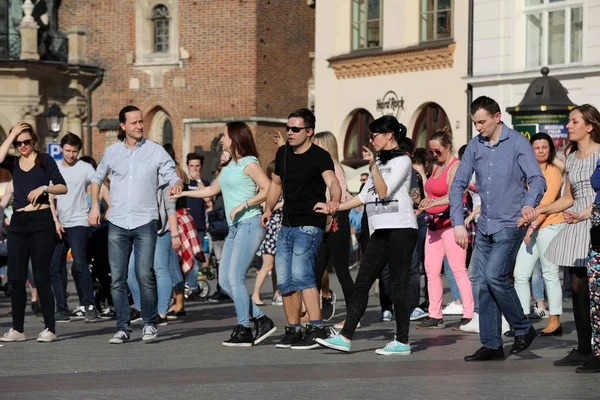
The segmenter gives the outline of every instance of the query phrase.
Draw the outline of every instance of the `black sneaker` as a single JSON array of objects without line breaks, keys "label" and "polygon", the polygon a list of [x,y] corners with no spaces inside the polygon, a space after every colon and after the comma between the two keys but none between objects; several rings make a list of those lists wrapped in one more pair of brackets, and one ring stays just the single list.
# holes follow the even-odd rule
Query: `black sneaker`
[{"label": "black sneaker", "polygon": [[336,302],[336,296],[334,292],[330,290],[330,297],[322,297],[322,320],[327,321],[331,320],[335,316]]},{"label": "black sneaker", "polygon": [[453,327],[452,330],[455,331],[460,331],[462,326],[464,326],[470,323],[472,319],[470,318],[461,318],[461,319],[458,325]]},{"label": "black sneaker", "polygon": [[586,362],[585,362],[583,366],[576,368],[576,373],[600,373],[600,357],[593,357]]},{"label": "black sneaker", "polygon": [[94,306],[92,305],[91,305],[86,309],[85,314],[84,322],[87,323],[93,323],[101,321]]},{"label": "black sneaker", "polygon": [[112,308],[108,307],[107,308],[100,312],[98,317],[104,320],[116,319],[116,314],[114,310]]},{"label": "black sneaker", "polygon": [[164,326],[168,325],[168,318],[165,314],[164,318],[159,315],[161,314],[157,315],[157,325],[160,326]]},{"label": "black sneaker", "polygon": [[32,301],[31,304],[31,309],[33,313],[37,316],[42,316],[42,310],[39,301]]},{"label": "black sneaker", "polygon": [[444,323],[443,319],[431,318],[426,318],[425,320],[416,326],[416,329],[442,329],[446,327],[445,323]]},{"label": "black sneaker", "polygon": [[581,366],[585,364],[589,360],[593,357],[592,354],[584,354],[580,353],[577,349],[573,349],[567,356],[562,359],[553,362],[553,366]]},{"label": "black sneaker", "polygon": [[130,323],[137,323],[142,321],[141,312],[141,311],[134,308],[131,308],[130,311]]},{"label": "black sneaker", "polygon": [[276,348],[291,348],[291,346],[296,344],[302,341],[303,334],[302,329],[294,326],[286,325],[285,330],[285,337],[276,344]]},{"label": "black sneaker", "polygon": [[55,321],[58,323],[66,323],[70,322],[70,316],[68,311],[64,310],[57,310],[55,313]]},{"label": "black sneaker", "polygon": [[220,291],[218,291],[209,296],[208,301],[212,303],[216,303],[228,301],[232,301],[230,297],[224,293]]},{"label": "black sneaker", "polygon": [[254,345],[258,344],[274,333],[277,329],[275,325],[271,319],[266,316],[261,317],[255,320],[254,331],[255,331],[254,336]]},{"label": "black sneaker", "polygon": [[236,325],[231,335],[230,339],[222,342],[222,345],[228,347],[251,347],[253,344],[253,337],[251,328],[247,328],[241,325]]},{"label": "black sneaker", "polygon": [[85,317],[85,309],[83,306],[79,306],[81,307],[78,307],[72,311],[71,310],[70,316],[71,320],[83,320]]},{"label": "black sneaker", "polygon": [[319,326],[307,324],[305,332],[301,341],[295,344],[291,345],[290,349],[302,350],[306,350],[313,349],[321,347],[315,340],[315,339],[319,338],[324,340],[328,338],[329,336],[326,329],[322,326]]}]

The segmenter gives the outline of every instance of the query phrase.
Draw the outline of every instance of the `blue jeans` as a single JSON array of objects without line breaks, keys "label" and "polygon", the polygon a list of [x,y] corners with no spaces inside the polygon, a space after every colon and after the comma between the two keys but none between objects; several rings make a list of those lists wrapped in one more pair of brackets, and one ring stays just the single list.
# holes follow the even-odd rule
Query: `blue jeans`
[{"label": "blue jeans", "polygon": [[454,277],[451,269],[448,262],[447,257],[444,257],[443,266],[445,275],[446,275],[451,293],[452,299],[454,301],[460,301],[461,299],[460,293],[455,279]]},{"label": "blue jeans", "polygon": [[545,301],[544,281],[542,275],[542,270],[541,263],[537,262],[534,267],[533,273],[531,277],[531,288],[534,299],[536,303],[539,301]]},{"label": "blue jeans", "polygon": [[[192,269],[187,273],[186,280],[188,284],[188,288],[191,290],[196,291],[198,287],[197,283],[199,270],[200,268],[200,264],[197,259],[194,259],[194,265]],[[203,230],[197,230],[198,238],[201,247],[203,243],[206,232]]]},{"label": "blue jeans", "polygon": [[257,216],[241,221],[229,227],[229,232],[225,240],[221,262],[219,266],[219,283],[223,291],[233,299],[237,316],[238,324],[246,327],[250,327],[250,318],[259,318],[265,316],[256,305],[252,302],[245,284],[246,279],[246,275],[254,256],[258,249],[265,235],[265,231],[260,224],[260,216]]},{"label": "blue jeans", "polygon": [[487,235],[480,231],[477,234],[473,258],[476,258],[480,287],[479,291],[480,339],[484,347],[496,349],[503,345],[501,327],[503,314],[515,331],[515,335],[524,335],[530,329],[531,324],[524,314],[513,284],[509,277],[522,241],[526,232],[525,228],[507,227],[491,235]]},{"label": "blue jeans", "polygon": [[473,249],[473,251],[468,268],[468,274],[471,284],[474,302],[474,312],[479,314],[479,293],[480,289],[479,278],[479,262],[477,253]]},{"label": "blue jeans", "polygon": [[87,258],[87,251],[89,240],[91,236],[91,228],[86,226],[74,226],[76,227],[64,228],[63,240],[57,241],[53,254],[50,271],[50,277],[55,297],[57,310],[68,311],[66,295],[67,281],[67,271],[66,262],[68,250],[71,249],[73,261],[71,270],[80,303],[87,308],[89,306],[94,305],[94,297],[92,277]]},{"label": "blue jeans", "polygon": [[302,226],[298,227],[282,226],[279,233],[276,250],[275,265],[277,276],[277,282],[279,291],[283,295],[316,287],[314,271],[314,265],[317,253],[323,234],[323,229],[312,226]]},{"label": "blue jeans", "polygon": [[[180,259],[175,249],[171,247],[169,255],[169,270],[171,278],[171,282],[173,286],[173,290],[177,292],[183,293],[185,288],[184,277],[181,268],[180,263]],[[196,275],[196,286],[197,284],[197,273]]]},{"label": "blue jeans", "polygon": [[130,255],[133,249],[135,256],[135,274],[140,287],[141,313],[145,325],[156,326],[157,318],[157,294],[156,279],[154,271],[154,258],[157,236],[157,221],[154,220],[146,224],[130,230],[121,228],[109,222],[108,245],[109,258],[112,279],[111,292],[117,316],[116,329],[131,332],[130,321],[130,313],[127,287],[128,267]]},{"label": "blue jeans", "polygon": [[[157,306],[158,314],[167,315],[172,292],[172,282],[170,272],[171,239],[169,231],[157,236],[154,258],[154,272],[156,276],[157,298]],[[140,288],[136,278],[135,269],[135,252],[132,251],[129,262],[128,275],[127,283],[132,294],[135,308],[141,311],[141,303]]]}]

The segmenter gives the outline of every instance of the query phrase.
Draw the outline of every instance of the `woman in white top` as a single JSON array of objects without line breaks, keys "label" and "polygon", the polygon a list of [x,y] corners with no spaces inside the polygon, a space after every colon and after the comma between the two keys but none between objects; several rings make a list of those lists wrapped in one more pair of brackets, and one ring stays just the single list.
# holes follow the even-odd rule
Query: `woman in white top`
[{"label": "woman in white top", "polygon": [[[406,127],[400,123],[392,116],[384,116],[370,123],[370,141],[377,155],[377,159],[369,148],[363,146],[363,156],[369,163],[371,173],[360,194],[340,205],[339,211],[349,210],[364,203],[368,216],[369,230],[371,235],[363,256],[350,303],[348,307],[346,320],[340,334],[326,340],[320,339],[315,340],[322,346],[349,353],[354,332],[367,307],[370,288],[385,265],[389,264],[392,283],[392,297],[396,312],[396,338],[382,349],[378,349],[375,353],[385,355],[411,353],[408,337],[410,321],[410,305],[407,298],[408,286],[407,278],[411,260],[417,238],[417,224],[409,194],[412,172],[411,158],[397,147],[406,138]],[[314,208],[319,212],[326,212],[326,204],[319,203]]]}]

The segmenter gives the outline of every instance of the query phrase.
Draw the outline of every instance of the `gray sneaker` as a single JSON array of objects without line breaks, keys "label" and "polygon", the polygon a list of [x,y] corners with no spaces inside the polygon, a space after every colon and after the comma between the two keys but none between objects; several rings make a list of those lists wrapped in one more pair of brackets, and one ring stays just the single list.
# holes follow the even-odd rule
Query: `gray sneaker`
[{"label": "gray sneaker", "polygon": [[149,325],[147,325],[143,327],[142,332],[142,341],[147,342],[154,341],[157,337],[157,328],[153,326]]},{"label": "gray sneaker", "polygon": [[66,310],[57,310],[55,313],[55,321],[58,323],[66,323],[70,322],[70,313]]},{"label": "gray sneaker", "polygon": [[109,341],[109,344],[122,344],[129,341],[130,340],[130,336],[127,332],[120,330],[122,331],[118,331]]},{"label": "gray sneaker", "polygon": [[98,322],[103,320],[98,317],[98,315],[94,305],[89,305],[85,312],[85,318],[84,322],[87,323],[93,323]]}]

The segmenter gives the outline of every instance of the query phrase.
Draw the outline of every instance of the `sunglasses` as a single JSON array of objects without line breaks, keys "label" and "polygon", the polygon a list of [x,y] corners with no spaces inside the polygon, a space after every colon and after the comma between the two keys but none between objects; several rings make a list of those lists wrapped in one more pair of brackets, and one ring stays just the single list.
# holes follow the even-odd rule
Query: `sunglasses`
[{"label": "sunglasses", "polygon": [[298,133],[302,130],[305,129],[312,128],[311,126],[301,127],[291,127],[286,125],[285,129],[287,133],[288,132],[291,130],[294,133]]},{"label": "sunglasses", "polygon": [[442,152],[441,154],[441,151],[437,150],[430,150],[430,153],[435,156],[441,156]]},{"label": "sunglasses", "polygon": [[33,141],[32,139],[26,139],[28,140],[20,141],[14,141],[13,144],[16,147],[21,147],[22,145],[27,146],[31,145]]},{"label": "sunglasses", "polygon": [[375,140],[375,138],[376,136],[382,134],[380,133],[371,133],[369,134],[370,140]]}]

